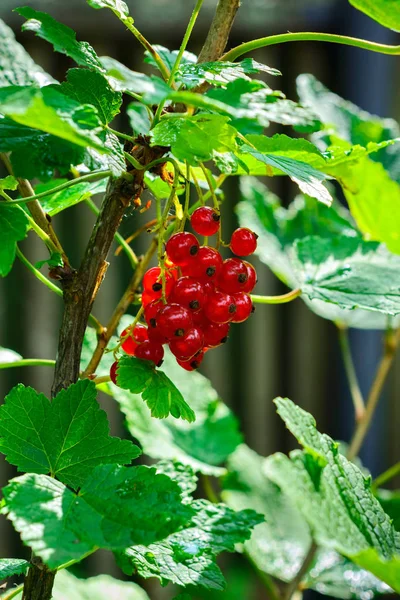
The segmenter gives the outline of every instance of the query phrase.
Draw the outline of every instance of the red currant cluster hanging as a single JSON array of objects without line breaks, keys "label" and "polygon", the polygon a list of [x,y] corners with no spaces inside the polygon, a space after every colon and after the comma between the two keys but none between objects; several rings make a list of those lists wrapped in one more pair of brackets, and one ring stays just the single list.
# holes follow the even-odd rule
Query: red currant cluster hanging
[{"label": "red currant cluster hanging", "polygon": [[[256,270],[251,264],[238,258],[223,259],[217,250],[209,246],[200,246],[197,237],[188,231],[173,234],[166,244],[166,258],[164,266],[151,268],[144,274],[142,301],[147,326],[137,323],[132,330],[126,329],[121,335],[121,347],[127,354],[151,361],[160,367],[164,354],[163,344],[168,344],[179,365],[189,371],[197,369],[207,351],[224,343],[227,339],[231,323],[243,323],[254,310],[250,295],[257,281]],[[220,227],[220,216],[217,210],[203,206],[194,211],[191,218],[192,229],[199,235],[208,236],[216,234]],[[257,235],[247,228],[238,228],[233,232],[229,246],[233,253],[242,257],[251,255],[257,247]],[[115,384],[117,363],[113,364],[110,375]]]}]

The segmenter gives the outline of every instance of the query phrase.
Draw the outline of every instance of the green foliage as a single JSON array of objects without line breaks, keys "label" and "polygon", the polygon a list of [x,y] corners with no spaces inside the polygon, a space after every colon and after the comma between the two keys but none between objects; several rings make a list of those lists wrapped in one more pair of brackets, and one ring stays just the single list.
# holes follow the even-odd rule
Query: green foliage
[{"label": "green foliage", "polygon": [[31,388],[27,388],[21,384],[11,390],[0,409],[0,450],[6,455],[8,462],[17,466],[19,471],[35,473],[49,474],[75,489],[79,488],[97,465],[114,464],[128,464],[141,453],[139,449],[129,441],[110,436],[106,413],[100,409],[96,400],[96,386],[88,380],[82,380],[59,393],[51,403],[43,394],[39,394]]},{"label": "green foliage", "polygon": [[396,31],[400,31],[400,8],[398,2],[395,0],[349,0],[350,4],[359,10],[365,13],[370,17],[382,25]]},{"label": "green foliage", "polygon": [[53,600],[94,600],[106,600],[122,598],[125,600],[150,600],[146,592],[135,583],[117,580],[108,575],[101,575],[84,579],[80,579],[65,570],[57,574],[53,594]]},{"label": "green foliage", "polygon": [[135,134],[147,135],[150,131],[151,123],[150,117],[147,108],[142,104],[138,102],[131,102],[127,108],[127,114],[129,118],[132,129]]},{"label": "green foliage", "polygon": [[0,560],[0,581],[13,576],[24,574],[29,566],[28,561],[21,559],[8,559],[4,558]]},{"label": "green foliage", "polygon": [[154,76],[150,77],[142,73],[134,72],[118,61],[109,57],[102,57],[101,62],[106,72],[106,76],[110,84],[114,90],[125,92],[130,92],[139,94],[143,94],[142,99],[145,102],[151,104],[161,101],[169,95],[170,89],[160,78]]},{"label": "green foliage", "polygon": [[21,355],[14,351],[6,348],[0,347],[0,364],[2,364],[16,361],[21,359],[22,357]]},{"label": "green foliage", "polygon": [[2,233],[2,242],[0,245],[0,276],[4,277],[10,272],[15,258],[17,242],[25,238],[29,227],[29,223],[24,211],[19,209],[19,207],[7,205],[5,202],[0,202],[0,230]]},{"label": "green foliage", "polygon": [[[157,53],[158,53],[162,60],[166,65],[169,70],[172,70],[178,55],[178,50],[171,51],[165,47],[161,45],[156,44],[152,46]],[[197,60],[197,56],[191,52],[185,51],[182,58],[181,64],[181,68],[185,68],[187,64],[188,65],[194,65]],[[158,69],[158,66],[153,57],[150,53],[146,51],[145,56],[144,62],[149,64]]]},{"label": "green foliage", "polygon": [[62,267],[64,263],[62,257],[60,253],[55,252],[51,254],[50,258],[43,260],[39,261],[34,265],[36,269],[41,269],[45,264],[49,266],[50,267]]},{"label": "green foliage", "polygon": [[[198,64],[189,60],[185,61],[179,69],[175,79],[189,89],[200,85],[205,82],[217,86],[224,86],[237,79],[251,81],[249,75],[261,72],[266,72],[267,74],[276,76],[281,74],[277,69],[273,69],[250,58],[247,58],[238,63],[232,63],[224,61],[219,61],[203,63]],[[171,54],[175,59],[177,55],[176,52]]]},{"label": "green foliage", "polygon": [[164,419],[170,414],[176,418],[182,418],[190,423],[195,420],[195,413],[185,401],[181,393],[166,375],[161,371],[155,369],[152,363],[131,357],[125,356],[119,362],[117,372],[118,385],[122,388],[128,390],[134,394],[141,394],[142,398],[147,404],[151,412],[151,416],[160,419]]},{"label": "green foliage", "polygon": [[87,2],[91,7],[95,9],[108,8],[112,10],[117,17],[123,20],[129,16],[129,11],[126,3],[121,0],[87,0]]},{"label": "green foliage", "polygon": [[[105,192],[106,186],[106,179],[95,182],[80,182],[66,189],[48,195],[41,199],[41,204],[46,213],[53,216],[64,210],[73,206],[89,198],[93,195]],[[40,184],[34,188],[36,194],[42,193],[69,181],[66,179],[55,179],[48,182]]]}]

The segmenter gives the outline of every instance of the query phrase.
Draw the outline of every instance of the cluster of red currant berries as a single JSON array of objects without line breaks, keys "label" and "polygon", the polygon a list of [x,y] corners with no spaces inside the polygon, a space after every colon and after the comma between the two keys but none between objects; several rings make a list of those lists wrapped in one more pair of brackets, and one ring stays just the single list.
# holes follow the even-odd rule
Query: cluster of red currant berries
[{"label": "cluster of red currant berries", "polygon": [[[248,262],[235,257],[224,260],[216,249],[209,246],[200,246],[196,236],[188,232],[181,232],[173,235],[166,244],[166,256],[164,274],[164,296],[161,267],[150,268],[144,275],[142,301],[147,326],[137,323],[132,330],[127,329],[121,333],[122,348],[125,352],[138,358],[152,361],[160,367],[164,354],[163,344],[168,344],[179,365],[189,371],[198,368],[208,350],[218,346],[227,340],[230,324],[244,322],[254,310],[250,294],[257,281],[255,268]],[[198,235],[207,236],[216,234],[220,227],[220,215],[216,210],[203,205],[194,211],[190,221],[193,229]],[[230,243],[230,250],[237,256],[244,257],[252,254],[257,246],[257,234],[246,228],[239,228],[233,232]],[[112,381],[116,382],[117,363],[113,363],[110,374]]]}]

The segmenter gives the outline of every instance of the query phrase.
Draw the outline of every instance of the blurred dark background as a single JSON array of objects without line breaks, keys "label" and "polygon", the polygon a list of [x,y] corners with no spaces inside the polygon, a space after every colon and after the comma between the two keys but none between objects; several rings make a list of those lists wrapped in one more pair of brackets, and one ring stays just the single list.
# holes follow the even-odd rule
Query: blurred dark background
[{"label": "blurred dark background", "polygon": [[[290,450],[293,442],[276,415],[272,399],[278,395],[287,396],[314,414],[321,430],[348,442],[353,426],[353,411],[343,371],[336,331],[333,324],[312,314],[301,300],[285,306],[258,306],[255,314],[245,326],[236,328],[228,343],[213,353],[213,358],[204,361],[203,373],[209,377],[220,394],[240,418],[247,443],[261,454]],[[400,63],[397,57],[382,56],[356,49],[325,44],[298,43],[279,46],[256,52],[254,58],[282,71],[284,77],[271,83],[295,100],[295,77],[302,72],[311,72],[332,90],[371,112],[400,119],[400,107],[397,102],[400,82]],[[399,35],[385,29],[352,8],[346,0],[243,0],[228,46],[257,37],[287,31],[325,31],[361,37],[385,43],[399,43]],[[62,303],[17,263],[6,280],[0,280],[0,346],[14,349],[25,357],[54,358]],[[142,70],[143,53],[136,41],[108,11],[92,11],[83,0],[30,0],[29,5],[50,12],[53,16],[76,30],[78,40],[88,40],[100,55],[113,56],[134,70]],[[399,356],[390,376],[372,428],[364,445],[361,457],[375,476],[400,458]],[[195,0],[127,0],[136,25],[152,41],[173,49],[178,48]],[[38,63],[60,81],[72,63],[68,58],[52,52],[49,45],[28,33],[20,34],[21,19],[12,10],[23,3],[16,0],[0,0],[0,17],[15,30],[17,37]],[[55,227],[74,265],[78,264],[95,219],[84,204],[70,209],[53,219]],[[351,341],[362,391],[368,391],[382,348],[381,332],[352,330]],[[126,257],[110,256],[111,265],[93,312],[105,323],[132,275]],[[48,394],[51,386],[52,369],[0,370],[0,399],[19,381]],[[262,598],[254,588],[249,590],[235,562],[228,561],[227,567],[232,573],[231,592],[214,596],[224,598]],[[217,1],[207,0],[188,48],[194,52],[199,52]],[[3,518],[0,522],[0,556],[21,556],[21,548],[8,523]],[[259,275],[258,293],[278,294],[286,291],[268,269],[255,261]],[[227,230],[235,225],[231,208],[238,200],[237,181],[227,181],[224,225]],[[109,554],[99,553],[88,562],[91,572],[118,573]],[[288,204],[296,191],[288,180],[280,178],[267,182]],[[32,263],[46,257],[42,245],[32,236],[22,246]],[[113,434],[126,435],[117,407],[108,400],[104,405],[111,418]],[[170,591],[151,584],[146,588],[155,600],[171,598]],[[124,220],[121,231],[128,236],[137,226],[137,217],[131,215]],[[15,473],[0,458],[0,486]],[[115,128],[126,127],[127,123],[120,121]],[[141,252],[140,242],[134,249]],[[214,598],[210,592],[203,597]]]}]

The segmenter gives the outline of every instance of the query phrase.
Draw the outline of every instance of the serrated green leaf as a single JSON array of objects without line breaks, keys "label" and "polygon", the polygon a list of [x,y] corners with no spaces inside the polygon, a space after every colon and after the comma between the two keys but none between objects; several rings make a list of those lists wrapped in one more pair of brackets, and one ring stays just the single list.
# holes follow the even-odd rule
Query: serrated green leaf
[{"label": "serrated green leaf", "polygon": [[21,28],[25,31],[32,31],[38,36],[52,44],[55,51],[65,54],[74,60],[77,64],[88,67],[93,69],[102,70],[101,64],[93,48],[86,42],[78,42],[76,39],[76,33],[69,27],[60,23],[46,13],[36,10],[28,6],[15,9],[18,14],[27,19]]},{"label": "serrated green leaf", "polygon": [[14,176],[7,176],[7,177],[0,179],[0,192],[6,190],[11,190],[15,191],[16,190],[18,186],[18,182]]},{"label": "serrated green leaf", "polygon": [[64,265],[63,261],[62,256],[61,254],[56,252],[51,254],[50,258],[35,263],[35,267],[36,269],[40,269],[46,264],[50,267],[61,267]]},{"label": "serrated green leaf", "polygon": [[142,98],[144,102],[151,104],[157,103],[165,99],[171,90],[167,84],[159,78],[154,76],[150,77],[144,74],[132,71],[124,65],[113,58],[107,57],[101,57],[101,62],[106,72],[107,79],[113,89],[117,91],[126,92],[131,92],[143,95]]},{"label": "serrated green leaf", "polygon": [[82,485],[95,466],[109,464],[128,464],[140,455],[140,449],[129,441],[110,436],[106,413],[100,409],[96,399],[96,385],[87,380],[82,380],[59,393],[51,403],[45,396],[20,384],[11,390],[0,409],[0,449],[6,456],[7,460],[21,471],[45,474],[49,473],[76,490]]},{"label": "serrated green leaf", "polygon": [[5,201],[0,202],[0,229],[2,236],[2,241],[0,245],[0,276],[4,277],[10,272],[15,258],[17,242],[23,240],[26,236],[29,227],[29,223],[25,213],[20,207],[7,205]]},{"label": "serrated green leaf", "polygon": [[147,135],[149,133],[151,126],[151,122],[148,111],[144,105],[138,102],[131,102],[128,106],[126,111],[130,121],[131,128],[135,134]]},{"label": "serrated green leaf", "polygon": [[86,147],[93,147],[102,152],[109,152],[104,146],[103,142],[98,136],[102,131],[102,126],[97,111],[89,105],[82,105],[62,94],[53,86],[49,86],[39,89],[31,87],[23,87],[12,86],[0,89],[0,113],[8,117],[15,122],[50,134],[78,145]]},{"label": "serrated green leaf", "polygon": [[25,560],[19,559],[11,559],[5,558],[0,560],[0,582],[9,577],[24,574],[29,566],[29,562]]},{"label": "serrated green leaf", "polygon": [[268,479],[262,470],[263,458],[246,446],[241,444],[228,460],[228,473],[224,478],[222,483],[223,487],[222,498],[233,510],[240,510],[250,508],[264,515],[265,521],[256,526],[250,540],[244,543],[244,548],[259,569],[283,581],[291,581],[301,566],[311,544],[311,538],[308,525],[296,507],[272,481]]},{"label": "serrated green leaf", "polygon": [[123,581],[114,578],[108,575],[100,575],[83,579],[77,578],[66,570],[62,570],[57,575],[52,593],[53,600],[119,600],[151,600],[146,592],[136,583]]},{"label": "serrated green leaf", "polygon": [[[171,51],[165,47],[161,45],[153,45],[153,47],[159,55],[162,60],[170,71],[171,71],[175,63],[179,51],[175,50]],[[197,56],[191,52],[185,51],[183,54],[181,62],[181,68],[186,65],[195,64],[197,61]],[[151,65],[157,69],[158,69],[158,66],[154,59],[152,55],[146,51],[145,56],[144,62]]]},{"label": "serrated green leaf", "polygon": [[357,9],[363,12],[382,25],[396,31],[400,31],[400,7],[397,0],[349,0],[350,3]]},{"label": "serrated green leaf", "polygon": [[77,496],[60,482],[45,475],[28,474],[12,479],[3,490],[5,502],[2,511],[12,522],[24,542],[52,569],[74,559],[78,560],[85,554],[98,548],[103,548],[120,551],[134,544],[150,544],[166,537],[189,521],[194,511],[189,506],[182,504],[178,485],[163,474],[157,474],[155,469],[143,466],[129,468],[112,465],[103,465],[94,468]]},{"label": "serrated green leaf", "polygon": [[86,150],[82,163],[91,170],[111,170],[114,177],[118,177],[126,171],[126,164],[124,154],[123,147],[116,135],[108,131],[107,130],[103,146],[110,151],[108,154],[102,154],[93,148],[89,148]]},{"label": "serrated green leaf", "polygon": [[22,359],[22,356],[18,353],[12,350],[1,347],[0,348],[0,364],[3,364],[16,361]]},{"label": "serrated green leaf", "polygon": [[67,80],[60,85],[57,89],[64,94],[72,98],[81,104],[90,104],[96,108],[102,122],[106,125],[112,121],[115,116],[119,113],[122,102],[122,94],[113,90],[104,75],[98,72],[75,68],[69,70],[67,74]]},{"label": "serrated green leaf", "polygon": [[[311,527],[315,541],[339,552],[360,566],[370,571],[396,590],[400,591],[400,557],[397,553],[398,540],[391,521],[371,492],[371,478],[366,479],[358,467],[346,459],[338,450],[338,444],[325,434],[319,434],[313,417],[287,399],[277,398],[275,402],[278,408],[278,412],[290,430],[304,448],[304,451],[293,451],[289,458],[279,453],[267,458],[264,467],[266,473],[295,503]],[[315,469],[319,469],[319,477],[317,481],[314,476]]]},{"label": "serrated green leaf", "polygon": [[197,488],[198,477],[196,476],[195,472],[189,465],[185,465],[177,461],[163,460],[158,462],[155,466],[157,470],[157,473],[163,473],[178,484],[181,490],[182,497],[183,501],[192,501],[191,495]]},{"label": "serrated green leaf", "polygon": [[122,20],[123,20],[129,17],[129,10],[127,5],[124,1],[120,0],[87,0],[87,2],[92,8],[97,9],[107,8],[113,11],[116,16]]},{"label": "serrated green leaf", "polygon": [[0,19],[0,87],[28,85],[35,85],[39,87],[55,82],[55,80],[43,70],[40,66],[35,63],[23,47],[23,46],[16,41],[13,31]]},{"label": "serrated green leaf", "polygon": [[147,361],[140,360],[133,357],[123,356],[118,363],[117,376],[118,385],[122,388],[126,389],[135,394],[141,393],[143,399],[147,404],[153,417],[161,419],[165,418],[170,414],[176,418],[182,418],[190,423],[195,420],[195,413],[185,401],[181,393],[165,374],[161,370],[156,370],[152,364]]},{"label": "serrated green leaf", "polygon": [[[107,179],[103,179],[95,182],[77,182],[75,185],[45,197],[41,199],[41,203],[43,210],[51,216],[53,216],[89,198],[93,195],[105,192],[107,183]],[[60,185],[68,181],[67,179],[55,179],[35,187],[35,193],[42,193]]]},{"label": "serrated green leaf", "polygon": [[380,246],[374,242],[365,242],[359,238],[349,237],[323,238],[316,236],[310,236],[296,242],[294,248],[299,267],[297,272],[302,292],[311,299],[336,304],[341,308],[350,310],[360,308],[394,316],[400,313],[400,258],[389,253],[384,246]]},{"label": "serrated green leaf", "polygon": [[187,62],[180,67],[176,75],[175,80],[181,83],[190,89],[199,85],[205,82],[218,86],[223,86],[237,79],[252,80],[248,75],[263,72],[273,76],[281,75],[280,71],[258,62],[251,58],[247,58],[238,63],[234,63],[225,61],[219,61],[203,63]]},{"label": "serrated green leaf", "polygon": [[122,560],[123,565],[127,571],[127,563],[143,577],[156,577],[164,584],[171,582],[184,586],[193,585],[216,590],[221,590],[225,587],[223,576],[215,561],[215,556],[224,551],[234,552],[235,544],[248,540],[252,528],[261,521],[262,517],[252,510],[244,510],[236,513],[223,504],[213,504],[205,500],[196,500],[190,505],[196,512],[188,527],[170,536],[161,542],[147,546],[134,546],[126,551]]},{"label": "serrated green leaf", "polygon": [[235,138],[236,130],[228,122],[228,118],[223,116],[203,113],[195,115],[189,119],[180,117],[172,118],[162,121],[152,130],[152,145],[170,146],[173,153],[178,159],[183,161],[187,160],[191,165],[195,165],[200,161],[212,160],[214,152],[224,152],[234,150],[236,146]]}]

